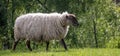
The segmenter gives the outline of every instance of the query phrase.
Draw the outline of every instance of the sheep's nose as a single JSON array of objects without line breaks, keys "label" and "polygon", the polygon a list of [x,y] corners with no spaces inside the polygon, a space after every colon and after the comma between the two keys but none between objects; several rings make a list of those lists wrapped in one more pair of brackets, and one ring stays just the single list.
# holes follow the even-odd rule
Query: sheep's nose
[{"label": "sheep's nose", "polygon": [[78,23],[75,25],[79,26],[81,24]]},{"label": "sheep's nose", "polygon": [[76,24],[72,24],[75,26],[79,26],[79,23],[74,23]]}]

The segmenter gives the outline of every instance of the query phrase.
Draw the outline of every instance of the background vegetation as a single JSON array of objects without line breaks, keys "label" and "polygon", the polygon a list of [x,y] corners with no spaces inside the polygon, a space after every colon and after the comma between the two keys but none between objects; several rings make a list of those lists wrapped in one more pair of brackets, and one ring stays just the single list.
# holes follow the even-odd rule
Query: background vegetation
[{"label": "background vegetation", "polygon": [[[77,28],[71,27],[69,32],[66,38],[65,39],[66,43],[69,48],[105,48],[120,48],[120,13],[119,0],[114,1],[112,0],[1,0],[0,3],[0,49],[11,49],[12,44],[14,40],[14,36],[13,32],[14,28],[14,22],[17,17],[23,14],[30,13],[39,13],[37,12],[44,13],[57,12],[61,13],[65,11],[69,11],[68,12],[76,15],[80,24],[81,25]],[[38,47],[40,48],[44,48],[45,45],[41,43],[36,43],[32,42],[32,48],[37,49]],[[50,43],[51,48],[56,48],[60,47],[58,43],[60,42],[52,41],[51,40],[51,45]],[[17,48],[24,48],[25,45],[23,41],[22,40]]]}]

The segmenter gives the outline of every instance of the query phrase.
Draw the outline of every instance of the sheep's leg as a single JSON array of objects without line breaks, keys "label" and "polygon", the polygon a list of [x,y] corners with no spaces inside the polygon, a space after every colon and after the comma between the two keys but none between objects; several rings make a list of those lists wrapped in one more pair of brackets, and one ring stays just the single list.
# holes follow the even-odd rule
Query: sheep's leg
[{"label": "sheep's leg", "polygon": [[26,40],[26,44],[28,49],[31,51],[32,51],[32,49],[30,45],[30,40]]},{"label": "sheep's leg", "polygon": [[63,46],[65,49],[66,50],[68,50],[66,45],[64,39],[60,39],[62,40],[60,41]]},{"label": "sheep's leg", "polygon": [[48,51],[49,45],[49,41],[47,41],[46,44],[46,51]]},{"label": "sheep's leg", "polygon": [[15,41],[14,41],[13,45],[12,50],[15,50],[18,43],[20,39],[19,39]]}]

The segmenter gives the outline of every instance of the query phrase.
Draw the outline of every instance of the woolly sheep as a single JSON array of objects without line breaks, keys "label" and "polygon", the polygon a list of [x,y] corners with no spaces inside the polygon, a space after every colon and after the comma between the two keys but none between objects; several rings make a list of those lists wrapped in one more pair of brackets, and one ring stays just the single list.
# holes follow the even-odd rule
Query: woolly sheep
[{"label": "woolly sheep", "polygon": [[26,44],[29,50],[32,51],[31,47],[30,46],[30,41],[32,40],[40,42],[43,41],[41,42],[46,42],[47,48],[46,46],[46,50],[48,50],[49,42],[51,40],[60,40],[60,41],[65,49],[66,51],[67,49],[67,47],[64,40],[65,36],[66,36],[70,25],[77,26],[78,26],[79,23],[78,22],[76,19],[75,15],[74,14],[70,14],[66,12],[61,13],[63,14],[59,13],[31,13],[20,16],[16,19],[14,27],[14,36],[15,42],[14,40],[13,48],[11,49],[15,50],[16,46],[20,39],[24,39],[26,40]]}]

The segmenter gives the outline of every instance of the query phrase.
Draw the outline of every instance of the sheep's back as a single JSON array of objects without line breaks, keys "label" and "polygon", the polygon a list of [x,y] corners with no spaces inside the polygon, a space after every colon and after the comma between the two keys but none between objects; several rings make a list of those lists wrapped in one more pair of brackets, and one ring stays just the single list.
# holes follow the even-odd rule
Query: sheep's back
[{"label": "sheep's back", "polygon": [[15,29],[15,33],[17,38],[22,38],[36,40],[40,41],[41,40],[46,41],[54,39],[59,39],[63,38],[66,33],[67,29],[62,27],[60,23],[61,15],[59,14],[54,15],[54,14],[49,15],[47,14],[33,14],[35,15],[31,14],[28,14],[21,16],[17,18],[15,22],[15,27],[14,25]]}]

